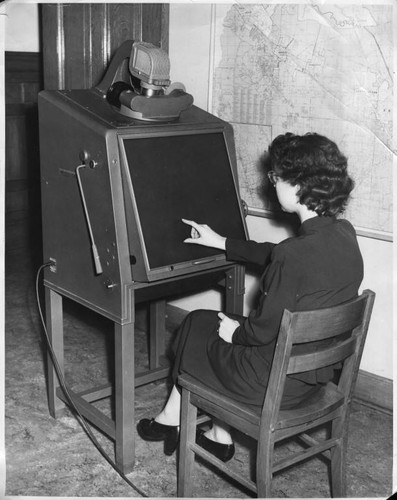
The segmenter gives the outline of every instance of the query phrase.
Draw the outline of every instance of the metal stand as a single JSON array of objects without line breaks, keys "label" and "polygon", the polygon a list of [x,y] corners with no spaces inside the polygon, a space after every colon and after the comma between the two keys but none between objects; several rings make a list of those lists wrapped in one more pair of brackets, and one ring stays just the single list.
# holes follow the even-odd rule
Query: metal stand
[{"label": "metal stand", "polygon": [[[77,393],[69,389],[73,402],[84,417],[101,430],[111,439],[115,441],[115,462],[125,475],[133,470],[135,458],[135,434],[134,405],[135,387],[137,387],[168,376],[170,368],[160,366],[160,355],[164,352],[165,322],[165,297],[175,294],[176,290],[192,290],[203,289],[203,282],[212,283],[215,277],[218,284],[225,289],[225,312],[242,314],[244,287],[244,268],[239,265],[230,265],[223,269],[209,270],[190,276],[184,276],[170,280],[164,280],[154,283],[134,284],[132,294],[133,307],[132,321],[126,324],[115,323],[115,380],[114,387],[110,384]],[[64,341],[62,293],[49,287],[49,283],[45,283],[46,313],[46,322],[48,334],[62,373],[64,373]],[[134,314],[135,304],[144,301],[150,302],[150,314],[149,337],[150,341],[149,370],[141,374],[135,374],[134,343]],[[48,401],[50,413],[55,419],[68,402],[60,386],[50,356],[48,362]],[[96,401],[114,395],[114,421],[91,404]],[[223,279],[217,279],[223,275]]]}]

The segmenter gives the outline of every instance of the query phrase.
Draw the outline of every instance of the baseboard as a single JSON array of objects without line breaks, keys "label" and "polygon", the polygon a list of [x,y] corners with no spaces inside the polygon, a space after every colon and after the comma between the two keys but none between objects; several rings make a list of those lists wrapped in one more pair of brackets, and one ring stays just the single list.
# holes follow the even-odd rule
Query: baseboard
[{"label": "baseboard", "polygon": [[393,380],[370,373],[363,370],[359,370],[354,395],[355,399],[369,405],[384,411],[389,412],[393,412]]}]

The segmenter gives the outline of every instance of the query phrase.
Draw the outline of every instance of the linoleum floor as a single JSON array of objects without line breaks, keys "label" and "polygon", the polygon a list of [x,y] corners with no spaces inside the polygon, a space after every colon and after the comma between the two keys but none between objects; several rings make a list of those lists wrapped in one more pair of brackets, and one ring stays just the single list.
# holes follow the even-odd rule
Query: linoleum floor
[{"label": "linoleum floor", "polygon": [[[6,453],[6,496],[83,497],[129,498],[141,496],[119,476],[93,445],[74,416],[68,409],[56,420],[49,415],[47,403],[45,365],[45,342],[39,315],[35,291],[35,274],[41,262],[39,234],[29,234],[26,221],[22,218],[7,225],[6,244],[5,311],[5,431]],[[371,498],[388,498],[392,491],[392,415],[354,401],[350,421],[350,432],[347,462],[348,497]],[[83,390],[93,384],[107,382],[111,377],[112,323],[69,301],[65,301],[65,338],[66,378],[71,387]],[[162,443],[146,443],[137,437],[135,469],[127,478],[149,497],[176,497],[176,456],[166,457],[162,452]],[[324,461],[314,459],[275,476],[273,497],[310,498],[330,497],[327,467]],[[201,463],[196,463],[194,478],[196,497],[249,498],[251,494],[241,489]],[[167,381],[159,381],[136,389],[136,419],[153,416],[161,409],[167,394]],[[236,447],[235,466],[239,469],[252,466],[254,444],[246,437],[235,433]],[[136,337],[137,366],[139,370],[147,364],[145,324],[146,310],[143,306],[138,313],[139,328]],[[167,325],[168,331],[167,342],[171,341],[181,316],[170,311]],[[114,452],[112,442],[96,430],[94,434],[112,459]],[[105,400],[97,404],[106,411],[110,411]],[[295,447],[295,443],[286,443],[284,450]],[[39,292],[42,300],[42,284]]]}]

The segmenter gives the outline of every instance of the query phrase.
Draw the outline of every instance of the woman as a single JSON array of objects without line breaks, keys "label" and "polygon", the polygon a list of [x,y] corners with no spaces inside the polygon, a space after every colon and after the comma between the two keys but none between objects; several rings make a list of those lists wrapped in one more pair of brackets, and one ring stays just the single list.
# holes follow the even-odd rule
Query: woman
[{"label": "woman", "polygon": [[[194,311],[186,317],[177,334],[173,375],[174,386],[162,411],[153,419],[143,419],[137,424],[138,433],[144,440],[165,441],[165,453],[170,454],[176,449],[179,432],[180,394],[177,384],[178,373],[186,372],[225,395],[250,405],[262,405],[266,389],[281,318],[284,309],[295,311],[333,306],[356,296],[363,276],[363,264],[354,229],[348,221],[336,218],[345,208],[354,184],[347,172],[347,161],[333,142],[323,136],[311,133],[301,136],[288,133],[276,138],[269,147],[269,157],[272,168],[268,175],[275,188],[280,205],[284,211],[297,214],[301,223],[298,236],[289,238],[278,244],[237,241],[220,236],[207,226],[184,220],[191,228],[191,238],[184,240],[188,244],[199,244],[224,250],[229,260],[259,264],[265,269],[261,281],[261,294],[257,308],[246,317],[231,317],[215,311]],[[334,376],[334,371],[331,367],[289,377],[284,391],[282,408],[290,408],[296,406]],[[196,440],[200,445],[225,462],[234,455],[234,446],[228,427],[218,421],[214,421],[211,429],[204,433],[199,429]]]}]

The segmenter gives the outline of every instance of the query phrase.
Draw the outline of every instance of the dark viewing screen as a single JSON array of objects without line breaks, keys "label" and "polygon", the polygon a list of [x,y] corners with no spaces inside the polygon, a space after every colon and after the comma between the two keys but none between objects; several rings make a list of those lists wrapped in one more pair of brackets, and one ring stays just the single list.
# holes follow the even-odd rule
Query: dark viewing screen
[{"label": "dark viewing screen", "polygon": [[190,237],[190,226],[185,225],[181,220],[183,218],[206,224],[223,236],[245,240],[245,235],[240,208],[223,132],[192,134],[142,137],[124,140],[125,151],[148,260],[151,269],[201,259],[222,253],[220,250],[183,243],[184,239]]}]

